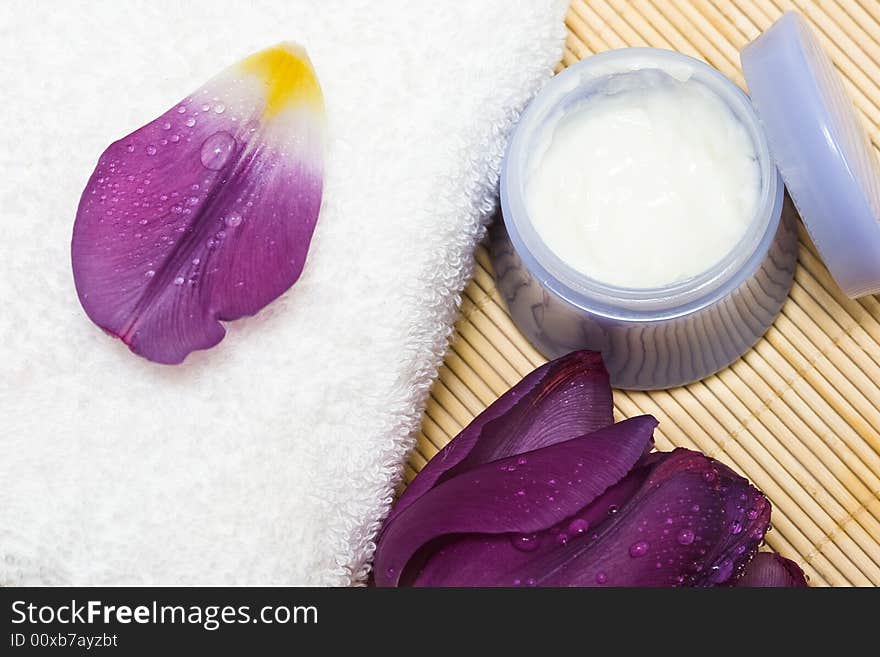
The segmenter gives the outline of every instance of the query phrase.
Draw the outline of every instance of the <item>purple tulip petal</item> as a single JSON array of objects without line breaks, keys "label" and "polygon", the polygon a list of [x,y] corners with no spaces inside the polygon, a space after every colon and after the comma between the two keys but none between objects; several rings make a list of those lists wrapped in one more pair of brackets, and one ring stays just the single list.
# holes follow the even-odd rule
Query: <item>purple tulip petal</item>
[{"label": "purple tulip petal", "polygon": [[637,465],[627,476],[604,492],[583,509],[542,531],[529,534],[473,535],[460,535],[429,544],[424,549],[424,554],[417,554],[410,563],[423,563],[412,583],[415,586],[472,586],[533,585],[537,582],[510,575],[530,561],[540,557],[585,534],[591,535],[639,489],[649,473],[651,468]]},{"label": "purple tulip petal", "polygon": [[573,538],[565,545],[536,558],[494,583],[500,585],[511,585],[517,582],[548,586],[709,586],[723,583],[735,576],[756,551],[769,523],[770,505],[761,493],[723,465],[699,453],[680,449],[670,453],[651,455],[656,465],[630,501],[588,535]]},{"label": "purple tulip petal", "polygon": [[742,575],[732,585],[736,587],[759,587],[763,588],[776,587],[807,587],[808,585],[804,572],[796,563],[778,554],[769,552],[759,552],[745,568]]},{"label": "purple tulip petal", "polygon": [[154,121],[107,147],[82,194],[72,238],[72,263],[77,292],[88,316],[107,332],[123,340],[136,353],[159,363],[180,363],[191,351],[215,346],[226,334],[221,322],[253,314],[291,287],[302,271],[321,203],[323,170],[323,100],[308,57],[300,47],[284,44],[257,53],[228,69]]},{"label": "purple tulip petal", "polygon": [[419,498],[386,524],[377,548],[375,564],[377,585],[396,585],[403,575],[407,579],[406,567],[420,548],[441,537],[457,534],[528,534],[541,531],[578,512],[625,476],[651,445],[656,420],[649,416],[642,416],[600,429],[588,435],[476,466],[461,474],[445,480]]},{"label": "purple tulip petal", "polygon": [[439,482],[478,465],[582,436],[613,423],[613,408],[609,377],[598,352],[581,351],[569,354],[537,368],[487,408],[433,458],[409,485],[391,512],[389,521],[399,515],[417,499]]}]

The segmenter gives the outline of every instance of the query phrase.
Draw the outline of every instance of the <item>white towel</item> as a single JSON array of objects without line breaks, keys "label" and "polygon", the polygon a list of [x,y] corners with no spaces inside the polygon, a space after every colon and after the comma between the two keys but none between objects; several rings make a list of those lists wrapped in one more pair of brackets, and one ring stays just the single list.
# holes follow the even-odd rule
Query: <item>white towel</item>
[{"label": "white towel", "polygon": [[[495,202],[499,166],[506,138],[523,104],[551,74],[562,53],[564,1],[492,0],[444,2],[341,1],[37,3],[27,0],[4,3],[0,25],[0,114],[3,129],[0,172],[0,585],[25,584],[350,584],[366,580],[378,526],[388,509],[433,377],[444,353],[460,293],[471,272],[472,253]],[[289,292],[257,315],[227,325],[228,336],[216,349],[192,354],[181,367],[154,365],[134,355],[91,323],[79,306],[70,271],[69,241],[79,195],[105,146],[162,113],[218,71],[249,53],[286,39],[306,46],[325,92],[330,140],[323,207],[303,277]]]}]

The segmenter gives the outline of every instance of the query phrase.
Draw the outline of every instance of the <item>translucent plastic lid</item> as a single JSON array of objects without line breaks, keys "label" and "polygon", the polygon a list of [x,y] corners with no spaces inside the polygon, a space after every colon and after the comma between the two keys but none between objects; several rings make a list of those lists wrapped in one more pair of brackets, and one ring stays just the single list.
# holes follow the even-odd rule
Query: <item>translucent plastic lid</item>
[{"label": "translucent plastic lid", "polygon": [[797,13],[785,14],[768,30],[741,51],[741,60],[750,95],[762,122],[776,162],[794,203],[831,274],[847,295],[853,298],[880,292],[880,164],[840,76],[807,24]]}]

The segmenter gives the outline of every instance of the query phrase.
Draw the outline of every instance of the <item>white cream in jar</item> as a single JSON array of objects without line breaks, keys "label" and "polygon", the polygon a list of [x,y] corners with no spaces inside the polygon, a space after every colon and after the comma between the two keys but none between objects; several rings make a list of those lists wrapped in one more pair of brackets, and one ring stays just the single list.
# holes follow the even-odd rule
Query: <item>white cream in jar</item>
[{"label": "white cream in jar", "polygon": [[655,70],[627,74],[621,84],[588,96],[571,105],[541,136],[527,167],[524,188],[525,204],[533,227],[547,247],[569,266],[597,282],[616,287],[644,289],[664,287],[697,276],[723,260],[747,233],[761,202],[761,171],[754,143],[746,129],[723,100],[699,82],[675,78]]}]

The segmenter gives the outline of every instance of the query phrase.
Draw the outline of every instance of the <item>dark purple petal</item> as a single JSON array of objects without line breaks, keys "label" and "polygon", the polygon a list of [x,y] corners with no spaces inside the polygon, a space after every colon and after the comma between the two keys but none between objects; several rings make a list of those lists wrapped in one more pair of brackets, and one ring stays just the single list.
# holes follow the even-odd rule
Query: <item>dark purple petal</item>
[{"label": "dark purple petal", "polygon": [[723,583],[738,573],[756,551],[769,523],[770,505],[762,494],[725,466],[699,453],[678,449],[670,453],[652,455],[643,462],[653,464],[651,471],[638,490],[626,504],[589,534],[573,538],[557,549],[541,555],[494,583],[500,585],[511,585],[517,582],[548,586],[705,586]]},{"label": "dark purple petal", "polygon": [[323,170],[323,104],[321,92],[306,54],[296,46],[283,44],[254,55],[227,70],[154,121],[107,147],[82,194],[72,238],[72,263],[77,292],[88,316],[107,332],[123,340],[136,353],[159,363],[180,363],[191,351],[215,346],[226,334],[221,322],[252,315],[292,286],[302,270],[321,203]]},{"label": "dark purple petal", "polygon": [[808,585],[804,572],[796,563],[778,554],[769,552],[759,552],[746,566],[741,576],[732,583],[734,587],[758,587],[762,588],[777,587],[807,587]]},{"label": "dark purple petal", "polygon": [[475,466],[588,434],[613,423],[613,408],[609,377],[598,352],[581,351],[569,354],[539,367],[514,386],[479,415],[429,462],[409,485],[391,512],[389,521],[401,513],[422,495],[440,481],[450,478]]},{"label": "dark purple petal", "polygon": [[476,466],[458,475],[445,480],[416,500],[386,524],[377,548],[375,564],[377,585],[397,585],[411,559],[422,546],[442,537],[457,534],[528,534],[542,531],[575,514],[623,478],[651,445],[653,430],[658,422],[652,417],[642,416],[600,429],[588,435]]},{"label": "dark purple petal", "polygon": [[703,473],[704,480],[714,474],[715,478],[707,483],[716,484],[716,490],[722,499],[721,533],[714,550],[710,550],[704,562],[709,565],[693,580],[692,586],[713,586],[725,583],[731,579],[739,576],[745,566],[752,558],[763,541],[770,524],[771,504],[763,494],[746,480],[721,463],[703,456],[713,464],[714,468]]},{"label": "dark purple petal", "polygon": [[530,561],[542,556],[583,535],[593,535],[602,524],[617,512],[641,486],[651,469],[637,464],[628,475],[605,491],[588,505],[543,531],[527,534],[512,534],[491,535],[483,534],[450,536],[428,544],[411,560],[410,565],[417,564],[418,574],[412,582],[413,586],[469,586],[528,585],[537,584],[528,579],[522,580],[514,576],[504,577]]}]

